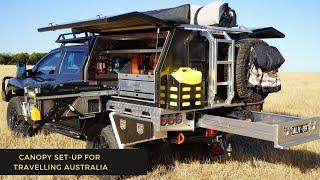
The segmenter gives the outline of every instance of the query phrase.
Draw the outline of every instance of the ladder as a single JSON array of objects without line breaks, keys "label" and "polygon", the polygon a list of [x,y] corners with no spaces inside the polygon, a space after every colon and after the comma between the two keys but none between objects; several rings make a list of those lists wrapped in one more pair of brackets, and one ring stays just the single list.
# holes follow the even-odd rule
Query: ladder
[{"label": "ladder", "polygon": [[[226,98],[224,103],[230,104],[234,96],[234,75],[235,49],[235,41],[230,38],[227,34],[224,35],[225,39],[215,39],[215,47],[218,48],[219,48],[219,44],[223,43],[228,45],[227,59],[226,60],[222,60],[218,59],[219,55],[218,57],[219,50],[217,48],[215,59],[216,64],[216,68],[218,68],[218,65],[222,65],[226,67],[227,75],[226,79],[222,82],[218,82],[217,79],[219,79],[219,76],[225,75],[224,74],[218,74],[218,72],[216,78],[216,94],[219,93],[219,88],[217,88],[219,86],[227,86],[227,98]],[[224,77],[221,78],[224,79]]]},{"label": "ladder", "polygon": [[[235,41],[231,39],[227,33],[223,31],[223,32],[202,31],[202,36],[204,36],[208,39],[209,43],[209,69],[208,98],[208,102],[209,106],[213,107],[217,104],[230,104],[234,96],[234,77],[235,45]],[[222,43],[227,44],[228,46],[226,54],[227,54],[227,59],[225,60],[218,59],[219,55],[219,45]],[[226,67],[227,74],[227,78],[221,77],[225,80],[219,83],[217,79],[221,79],[220,76],[225,74],[217,74],[218,66],[222,66],[222,65]],[[217,98],[217,94],[223,93],[221,88],[217,88],[221,86],[226,86],[227,92],[226,99]],[[223,35],[223,39],[214,38],[214,34]]]}]

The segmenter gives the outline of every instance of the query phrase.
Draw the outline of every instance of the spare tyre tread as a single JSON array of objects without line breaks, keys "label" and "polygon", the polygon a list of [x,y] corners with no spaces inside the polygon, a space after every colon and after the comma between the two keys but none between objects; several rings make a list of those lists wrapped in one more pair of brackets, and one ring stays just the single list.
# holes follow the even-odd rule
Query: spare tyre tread
[{"label": "spare tyre tread", "polygon": [[249,39],[244,39],[237,42],[236,45],[237,52],[235,70],[235,85],[236,93],[239,98],[244,99],[248,102],[253,102],[262,101],[264,96],[250,91],[247,87],[248,81],[248,66],[250,53],[251,49],[254,45],[258,43],[262,43],[267,44],[267,43],[259,39],[255,39],[251,38]]}]

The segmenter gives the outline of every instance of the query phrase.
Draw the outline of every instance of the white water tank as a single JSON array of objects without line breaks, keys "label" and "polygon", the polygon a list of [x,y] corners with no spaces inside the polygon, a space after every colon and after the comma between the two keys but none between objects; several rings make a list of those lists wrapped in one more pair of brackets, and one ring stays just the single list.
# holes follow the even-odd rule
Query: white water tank
[{"label": "white water tank", "polygon": [[226,3],[219,1],[215,1],[205,6],[191,5],[190,8],[190,24],[207,25],[215,25],[219,24],[221,18],[223,13],[224,13],[225,7],[227,3]]}]

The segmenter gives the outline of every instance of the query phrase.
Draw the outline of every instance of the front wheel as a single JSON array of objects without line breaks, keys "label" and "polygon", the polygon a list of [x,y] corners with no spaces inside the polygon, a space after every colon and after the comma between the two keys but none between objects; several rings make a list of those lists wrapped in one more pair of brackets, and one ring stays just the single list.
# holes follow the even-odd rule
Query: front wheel
[{"label": "front wheel", "polygon": [[23,119],[19,118],[20,115],[22,115],[21,100],[18,98],[20,97],[14,97],[10,99],[7,109],[7,124],[9,129],[13,132],[19,135],[27,136],[32,130],[33,127],[26,121]]}]

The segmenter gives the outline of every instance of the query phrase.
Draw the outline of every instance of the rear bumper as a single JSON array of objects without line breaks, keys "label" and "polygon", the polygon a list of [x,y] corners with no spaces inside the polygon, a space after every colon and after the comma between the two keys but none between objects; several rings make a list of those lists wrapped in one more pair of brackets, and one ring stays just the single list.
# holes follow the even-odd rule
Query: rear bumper
[{"label": "rear bumper", "polygon": [[2,100],[4,101],[8,101],[8,99],[6,89],[6,84],[5,84],[7,80],[11,79],[12,78],[14,77],[4,77],[2,80],[2,87],[1,92]]}]

